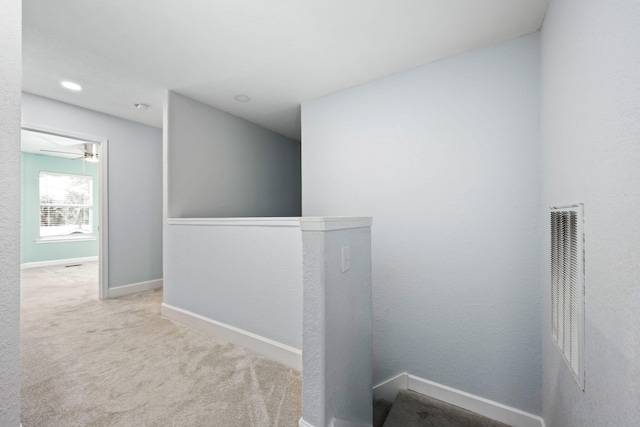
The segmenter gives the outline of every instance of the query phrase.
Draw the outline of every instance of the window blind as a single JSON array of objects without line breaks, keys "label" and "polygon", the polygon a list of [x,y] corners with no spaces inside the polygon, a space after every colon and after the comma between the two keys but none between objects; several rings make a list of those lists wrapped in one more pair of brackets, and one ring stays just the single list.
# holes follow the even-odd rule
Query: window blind
[{"label": "window blind", "polygon": [[571,370],[579,385],[584,389],[584,261],[583,205],[573,205],[566,207],[551,208],[551,315],[552,337],[565,361]]},{"label": "window blind", "polygon": [[81,237],[92,233],[93,215],[93,180],[91,176],[64,174],[41,171],[39,178],[40,220],[40,237],[47,237],[58,236]]}]

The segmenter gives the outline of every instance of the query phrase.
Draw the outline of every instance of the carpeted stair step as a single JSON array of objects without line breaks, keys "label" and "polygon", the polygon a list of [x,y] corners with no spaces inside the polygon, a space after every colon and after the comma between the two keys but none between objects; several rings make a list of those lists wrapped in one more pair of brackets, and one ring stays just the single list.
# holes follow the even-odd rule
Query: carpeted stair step
[{"label": "carpeted stair step", "polygon": [[410,390],[401,390],[398,395],[382,426],[387,427],[508,427],[507,425],[475,413],[420,394]]},{"label": "carpeted stair step", "polygon": [[381,399],[375,399],[373,405],[373,427],[383,427],[385,421],[391,409],[393,404],[387,400]]}]

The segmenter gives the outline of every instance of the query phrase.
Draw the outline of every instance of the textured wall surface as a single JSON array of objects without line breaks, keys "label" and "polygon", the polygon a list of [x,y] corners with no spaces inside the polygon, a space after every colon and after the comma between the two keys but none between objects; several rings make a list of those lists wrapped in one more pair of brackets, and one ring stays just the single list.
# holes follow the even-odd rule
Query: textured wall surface
[{"label": "textured wall surface", "polygon": [[98,164],[73,160],[64,158],[23,152],[21,158],[21,263],[98,256],[98,240],[71,241],[41,244],[35,243],[40,237],[40,215],[39,180],[41,171],[91,176],[93,180],[93,234],[98,236]]},{"label": "textured wall surface", "polygon": [[210,217],[283,217],[300,215],[300,144],[294,141],[227,113],[178,94],[169,91],[165,114],[165,135],[167,143],[168,214],[169,218]]},{"label": "textured wall surface", "polygon": [[304,104],[302,110],[303,215],[374,216],[376,225],[372,228],[374,335],[374,382],[380,382],[405,372],[537,414],[541,412],[539,163],[538,38],[535,34],[444,60]]},{"label": "textured wall surface", "polygon": [[[592,1],[576,0],[552,0],[542,29],[541,40],[541,64],[543,175],[542,221],[543,233],[543,392],[544,417],[549,427],[608,426],[637,426],[640,416],[640,256],[640,35],[640,2],[633,0]],[[584,202],[585,220],[585,354],[586,388],[582,391],[572,377],[550,337],[549,205]]]},{"label": "textured wall surface", "polygon": [[[357,422],[361,425],[371,425],[372,403],[371,240],[371,227],[366,227],[326,231],[305,231],[305,219],[301,218],[303,249],[304,285],[303,419],[308,424],[316,427],[327,426],[334,417],[341,420]],[[349,245],[351,265],[350,271],[342,272],[342,248]]]},{"label": "textured wall surface", "polygon": [[194,225],[168,225],[166,239],[166,259],[164,285],[164,299],[165,303],[256,334],[298,349],[302,349],[302,244],[297,220],[291,220],[296,222],[294,227]]},{"label": "textured wall surface", "polygon": [[20,268],[20,123],[21,118],[20,105],[21,77],[21,1],[0,0],[0,90],[0,196],[2,200],[0,204],[0,426],[17,427],[20,423]]},{"label": "textured wall surface", "polygon": [[82,108],[25,93],[22,102],[23,123],[109,140],[109,288],[117,287],[162,278],[162,130]]}]

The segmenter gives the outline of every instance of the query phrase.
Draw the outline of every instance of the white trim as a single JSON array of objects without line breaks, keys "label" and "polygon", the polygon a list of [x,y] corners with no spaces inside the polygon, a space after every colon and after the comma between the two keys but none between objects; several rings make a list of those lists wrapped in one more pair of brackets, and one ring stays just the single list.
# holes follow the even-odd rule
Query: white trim
[{"label": "white trim", "polygon": [[88,143],[102,143],[106,139],[98,137],[89,135],[70,132],[63,130],[35,125],[28,123],[22,123],[20,129],[34,132],[43,133],[50,135],[74,139]]},{"label": "white trim", "polygon": [[303,231],[328,231],[353,228],[370,227],[372,224],[372,217],[254,217],[240,218],[167,218],[167,225],[189,225],[212,226],[241,226],[246,227],[250,226],[269,227],[299,227]]},{"label": "white trim", "polygon": [[107,294],[107,298],[111,299],[113,298],[117,298],[129,295],[153,290],[161,289],[163,285],[163,279],[154,280],[136,283],[128,285],[120,286],[108,289]]},{"label": "white trim", "polygon": [[240,226],[245,227],[249,226],[272,227],[299,227],[299,218],[295,217],[254,217],[242,218],[169,218],[167,221],[169,225],[194,225],[217,226]]},{"label": "white trim", "polygon": [[68,259],[52,260],[35,262],[23,263],[21,265],[21,270],[34,268],[54,266],[75,264],[87,262],[91,262],[100,260],[98,256],[92,256],[90,257],[72,258]]},{"label": "white trim", "polygon": [[377,385],[373,387],[373,399],[383,399],[389,402],[393,403],[395,400],[399,391],[408,389],[408,374],[401,374],[397,376]]},{"label": "white trim", "polygon": [[490,418],[515,427],[546,427],[543,418],[509,406],[478,396],[440,384],[415,376],[404,373],[374,387],[374,398],[388,398],[383,397],[397,394],[402,389],[408,389],[442,401]]},{"label": "white trim", "polygon": [[478,396],[440,384],[411,375],[408,375],[408,387],[409,389],[482,415],[515,427],[539,427],[544,426],[544,420],[540,417],[512,407]]},{"label": "white trim", "polygon": [[284,364],[298,370],[302,370],[302,352],[300,350],[250,332],[206,317],[186,310],[163,303],[161,311],[163,317],[182,323],[206,333],[223,339],[229,342],[239,345],[264,356]]},{"label": "white trim", "polygon": [[[348,421],[333,418],[330,423],[328,427],[371,427],[365,425]],[[299,427],[314,427],[313,425],[307,422],[301,417],[298,424]]]},{"label": "white trim", "polygon": [[109,288],[108,265],[109,267],[109,174],[109,149],[108,140],[104,139],[100,144],[98,148],[99,163],[98,164],[98,195],[99,199],[98,206],[99,224],[98,237],[99,241],[98,245],[99,249],[99,282],[98,297],[102,300],[108,298]]},{"label": "white trim", "polygon": [[37,244],[63,243],[73,242],[94,241],[98,238],[92,234],[88,235],[73,237],[59,236],[42,238],[35,240],[36,245]]},{"label": "white trim", "polygon": [[330,427],[371,427],[371,424],[367,425],[345,420],[333,418],[330,424]]},{"label": "white trim", "polygon": [[576,208],[580,208],[582,209],[584,205],[583,203],[573,203],[571,204],[562,204],[554,205],[549,208],[551,210],[567,209]]},{"label": "white trim", "polygon": [[367,227],[371,227],[372,223],[372,217],[302,217],[299,219],[301,231],[330,231],[344,229]]}]

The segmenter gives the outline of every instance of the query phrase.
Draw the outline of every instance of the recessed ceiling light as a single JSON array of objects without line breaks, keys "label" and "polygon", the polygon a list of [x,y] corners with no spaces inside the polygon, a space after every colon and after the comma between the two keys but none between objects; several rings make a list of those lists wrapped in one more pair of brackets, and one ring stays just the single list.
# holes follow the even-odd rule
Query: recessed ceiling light
[{"label": "recessed ceiling light", "polygon": [[77,91],[81,91],[82,89],[82,87],[78,84],[73,82],[67,81],[62,81],[61,84],[64,87],[70,90]]},{"label": "recessed ceiling light", "polygon": [[238,94],[240,95],[237,95],[233,98],[238,102],[240,102],[245,103],[251,101],[251,99],[249,96],[242,94]]},{"label": "recessed ceiling light", "polygon": [[150,106],[149,104],[141,103],[133,103],[134,107],[142,111],[147,111]]}]

